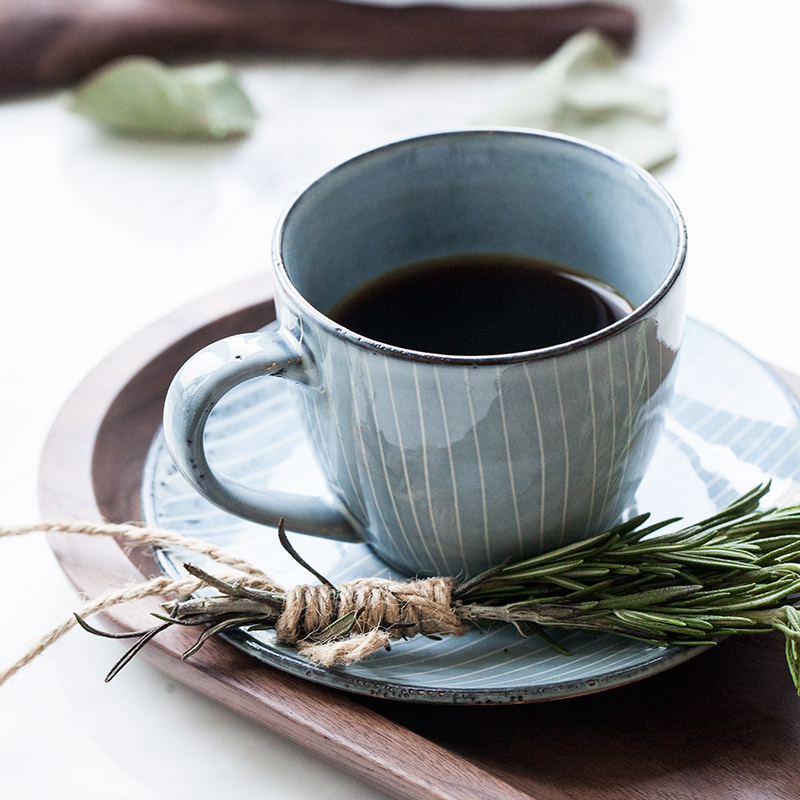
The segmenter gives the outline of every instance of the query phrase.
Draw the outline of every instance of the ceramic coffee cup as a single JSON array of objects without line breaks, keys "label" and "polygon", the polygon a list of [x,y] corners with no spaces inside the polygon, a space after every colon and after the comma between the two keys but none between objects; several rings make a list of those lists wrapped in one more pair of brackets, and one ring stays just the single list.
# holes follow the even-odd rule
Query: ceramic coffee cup
[{"label": "ceramic coffee cup", "polygon": [[[507,558],[527,557],[588,536],[613,524],[630,507],[660,432],[669,399],[684,322],[685,227],[679,210],[663,187],[645,171],[611,153],[578,140],[542,132],[500,129],[446,132],[393,143],[351,159],[322,176],[297,197],[280,220],[272,243],[278,330],[233,336],[207,347],[188,361],[172,382],[163,412],[166,443],[181,473],[211,502],[243,518],[272,525],[283,517],[288,530],[369,544],[384,561],[407,574],[474,574]],[[370,339],[335,322],[325,314],[344,296],[369,280],[401,266],[441,256],[476,253],[520,253],[563,264],[611,285],[629,300],[634,310],[612,324],[578,339],[535,350],[474,356],[420,352]],[[252,378],[290,381],[314,451],[330,490],[328,498],[305,497],[232,482],[217,471],[207,458],[202,440],[206,421],[216,402],[235,385]]]}]

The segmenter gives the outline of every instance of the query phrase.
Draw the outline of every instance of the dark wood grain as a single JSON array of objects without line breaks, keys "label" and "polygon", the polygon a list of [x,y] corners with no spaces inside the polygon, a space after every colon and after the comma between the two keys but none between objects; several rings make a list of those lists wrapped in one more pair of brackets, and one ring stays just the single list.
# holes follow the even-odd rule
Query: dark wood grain
[{"label": "dark wood grain", "polygon": [[635,32],[635,16],[629,9],[600,3],[503,9],[465,9],[444,5],[398,7],[320,0],[67,0],[5,0],[0,3],[0,96],[69,84],[114,57],[137,54],[169,59],[175,58],[295,53],[366,57],[539,57],[551,54],[567,37],[586,28],[598,29],[624,49],[630,45]]},{"label": "dark wood grain", "polygon": [[[800,703],[787,672],[780,635],[732,638],[682,666],[635,684],[592,696],[527,706],[479,707],[435,707],[351,696],[271,669],[220,642],[212,642],[186,663],[177,658],[192,637],[179,630],[166,633],[142,654],[160,670],[319,753],[399,798],[465,800],[706,800],[710,798],[785,800],[797,797],[800,780]],[[264,324],[272,315],[268,284],[260,279],[184,308],[123,346],[87,377],[64,407],[54,426],[42,457],[40,491],[43,516],[122,520],[140,517],[139,483],[144,455],[157,426],[166,385],[184,359],[211,339]],[[51,536],[51,544],[70,580],[89,596],[140,577],[148,562],[146,554],[129,558],[114,541],[62,536]],[[108,616],[115,627],[139,629],[154,600],[116,609]],[[785,375],[797,391],[800,378]]]}]

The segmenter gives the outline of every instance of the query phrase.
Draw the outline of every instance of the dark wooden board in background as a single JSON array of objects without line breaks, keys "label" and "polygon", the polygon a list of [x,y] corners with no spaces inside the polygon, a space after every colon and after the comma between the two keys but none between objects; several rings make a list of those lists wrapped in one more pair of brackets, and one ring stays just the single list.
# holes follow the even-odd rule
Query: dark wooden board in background
[{"label": "dark wooden board in background", "polygon": [[[140,654],[165,673],[321,754],[396,797],[422,800],[705,800],[709,798],[796,798],[800,781],[800,706],[784,661],[782,636],[774,635],[732,638],[678,668],[629,686],[590,696],[526,706],[478,707],[438,707],[364,698],[309,683],[263,665],[222,642],[212,641],[188,662],[178,658],[194,637],[181,629],[166,632]],[[143,332],[109,356],[78,386],[55,422],[41,459],[40,496],[43,517],[120,521],[140,518],[140,486],[144,457],[159,424],[164,393],[173,374],[188,356],[215,338],[263,326],[273,314],[266,278],[247,282],[183,308]],[[139,566],[148,560],[126,555],[114,540],[53,534],[50,544],[72,583],[90,596],[142,577]],[[114,609],[107,616],[116,628],[139,629],[158,602],[150,599]],[[797,392],[800,378],[785,376]]]},{"label": "dark wooden board in background", "polygon": [[430,4],[399,7],[334,0],[104,0],[0,0],[0,97],[68,85],[112,58],[127,55],[145,55],[168,59],[225,58],[282,53],[358,57],[461,57],[536,58],[549,55],[571,35],[588,27],[599,30],[623,49],[630,47],[637,24],[632,10],[603,2],[493,9]]}]

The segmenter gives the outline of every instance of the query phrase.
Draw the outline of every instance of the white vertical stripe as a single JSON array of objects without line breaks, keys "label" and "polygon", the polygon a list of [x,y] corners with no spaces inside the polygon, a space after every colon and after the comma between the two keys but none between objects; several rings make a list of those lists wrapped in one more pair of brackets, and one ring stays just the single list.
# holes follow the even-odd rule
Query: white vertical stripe
[{"label": "white vertical stripe", "polygon": [[510,444],[510,440],[506,420],[505,407],[502,386],[502,372],[499,364],[496,368],[497,384],[497,390],[503,430],[512,501],[517,529],[518,545],[520,556],[522,557],[524,550],[523,534],[515,485],[515,479]]},{"label": "white vertical stripe", "polygon": [[483,465],[480,445],[477,428],[477,421],[475,415],[472,397],[471,385],[469,377],[471,371],[469,367],[464,367],[464,373],[467,397],[476,452],[476,456],[480,482],[483,518],[484,534],[484,546],[487,562],[492,563],[491,550],[491,539],[489,529],[488,507]]},{"label": "white vertical stripe", "polygon": [[408,500],[419,539],[430,563],[434,564],[435,560],[431,554],[417,514],[416,499],[412,490],[401,427],[399,422],[389,366],[389,358],[383,360],[390,402],[393,414],[398,441],[398,448],[401,460],[407,492]]},{"label": "white vertical stripe", "polygon": [[597,422],[595,406],[594,386],[591,371],[591,361],[589,348],[586,348],[585,355],[591,415],[592,435],[592,479],[590,504],[587,516],[587,522],[585,532],[588,536],[594,522],[594,516],[595,496],[597,484],[597,460],[598,456],[597,447]]},{"label": "white vertical stripe", "polygon": [[569,475],[570,471],[569,456],[569,447],[567,429],[567,424],[561,391],[558,369],[558,359],[553,357],[552,361],[554,370],[555,383],[559,404],[562,426],[564,450],[565,469],[564,480],[564,494],[562,514],[562,523],[559,544],[563,544],[566,527],[566,519],[569,500]]},{"label": "white vertical stripe", "polygon": [[[363,502],[362,496],[361,485],[357,483],[353,474],[349,461],[347,449],[344,442],[342,432],[343,428],[341,420],[337,416],[335,402],[331,401],[330,406],[332,420],[339,440],[342,457],[348,478],[353,488],[353,495],[358,504],[363,519],[366,520],[367,512]],[[347,367],[347,379],[351,386],[355,383],[352,378],[351,364],[350,359],[345,356],[344,360]],[[357,403],[353,402],[354,411]]]},{"label": "white vertical stripe", "polygon": [[434,376],[436,381],[445,432],[450,468],[454,500],[454,507],[457,537],[464,570],[467,571],[467,565],[463,539],[456,473],[452,451],[452,446],[446,409],[439,376],[439,367],[434,367]]},{"label": "white vertical stripe", "polygon": [[444,553],[436,522],[430,483],[427,443],[427,438],[423,407],[418,372],[418,366],[417,362],[412,362],[412,368],[414,379],[421,435],[423,460],[423,469],[431,528],[435,541],[443,563],[448,573],[452,571]]},{"label": "white vertical stripe", "polygon": [[650,362],[650,354],[646,332],[646,328],[642,327],[642,336],[644,340],[643,352],[645,361],[645,392],[646,394],[644,406],[646,410],[643,437],[643,445],[641,449],[641,456],[638,473],[642,473],[649,446],[651,431],[652,410],[651,405],[652,400],[651,385]]},{"label": "white vertical stripe", "polygon": [[546,496],[546,466],[542,428],[538,405],[532,379],[529,371],[527,362],[523,362],[523,368],[529,387],[534,414],[540,453],[540,473],[541,477],[540,496],[539,546],[543,550],[545,546],[544,537],[545,502]]},{"label": "white vertical stripe", "polygon": [[[406,545],[410,563],[414,563],[417,558],[417,554],[409,539],[402,522],[396,500],[388,470],[383,444],[380,426],[377,415],[376,406],[375,401],[372,404],[372,413],[375,429],[375,436],[378,446],[387,493],[390,499],[401,534]],[[375,393],[371,373],[367,362],[365,370],[370,394],[374,399]]]},{"label": "white vertical stripe", "polygon": [[610,338],[606,340],[609,371],[609,383],[611,394],[611,422],[612,426],[611,435],[611,454],[608,466],[608,473],[603,503],[599,517],[604,518],[606,512],[610,490],[611,482],[616,464],[616,402],[615,379],[612,356],[611,343]]},{"label": "white vertical stripe", "polygon": [[633,410],[633,393],[631,379],[630,364],[628,348],[628,331],[623,331],[621,334],[623,344],[628,402],[626,412],[626,416],[628,432],[626,446],[625,456],[621,480],[622,487],[626,484],[631,459],[632,445],[635,420],[635,416]]},{"label": "white vertical stripe", "polygon": [[[358,407],[358,402],[355,390],[356,382],[351,380],[351,386],[352,398],[356,429],[361,450],[364,471],[367,476],[375,508],[379,516],[383,532],[388,531],[388,526],[384,517],[381,504],[378,498],[368,457],[362,433],[362,424],[359,416]],[[365,523],[370,526],[373,522],[368,516]],[[365,362],[364,369],[368,372],[367,367]],[[395,549],[398,553],[400,549],[395,546]]]}]

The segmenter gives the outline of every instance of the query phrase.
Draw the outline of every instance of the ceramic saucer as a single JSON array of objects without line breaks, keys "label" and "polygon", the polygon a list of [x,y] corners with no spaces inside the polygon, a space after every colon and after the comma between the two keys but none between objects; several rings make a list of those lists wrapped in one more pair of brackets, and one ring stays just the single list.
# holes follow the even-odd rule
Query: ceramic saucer
[{"label": "ceramic saucer", "polygon": [[[794,396],[767,367],[738,345],[704,325],[689,320],[681,354],[675,394],[655,456],[635,499],[638,507],[659,519],[681,515],[689,521],[708,516],[763,480],[773,480],[772,504],[782,503],[794,496],[800,479],[800,408]],[[440,703],[502,703],[557,699],[615,687],[661,672],[696,655],[702,648],[660,648],[610,635],[553,631],[558,640],[572,655],[563,655],[536,637],[522,638],[506,625],[440,641],[420,638],[402,641],[357,665],[338,668],[319,668],[292,649],[276,645],[272,632],[236,632],[226,637],[237,647],[273,666],[323,684],[368,695]],[[213,412],[207,430],[209,457],[218,469],[236,480],[302,493],[325,491],[283,381],[266,378],[250,381],[226,396]],[[247,558],[286,588],[311,578],[281,548],[274,529],[245,522],[216,508],[196,494],[176,471],[159,435],[153,442],[141,486],[146,523],[212,541]],[[362,576],[398,577],[364,545],[344,544],[294,534],[291,541],[303,557],[334,584]],[[166,573],[175,574],[184,559],[203,565],[198,555],[163,550],[158,557]]]}]

